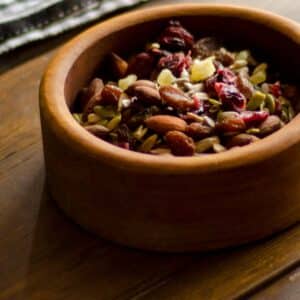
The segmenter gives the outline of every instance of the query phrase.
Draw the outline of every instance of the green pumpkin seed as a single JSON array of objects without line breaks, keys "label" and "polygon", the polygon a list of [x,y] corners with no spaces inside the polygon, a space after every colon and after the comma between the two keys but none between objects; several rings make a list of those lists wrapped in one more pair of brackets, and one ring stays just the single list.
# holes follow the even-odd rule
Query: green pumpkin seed
[{"label": "green pumpkin seed", "polygon": [[230,67],[230,69],[239,69],[243,67],[247,66],[248,63],[247,60],[241,59],[239,59],[235,61]]},{"label": "green pumpkin seed", "polygon": [[72,115],[75,120],[80,124],[84,123],[82,121],[82,114],[80,113],[73,113]]},{"label": "green pumpkin seed", "polygon": [[235,59],[238,60],[244,60],[248,61],[248,59],[250,56],[250,51],[248,50],[243,50],[241,51],[237,54]]},{"label": "green pumpkin seed", "polygon": [[141,140],[147,132],[148,130],[148,128],[147,128],[142,125],[141,125],[133,132],[133,135],[137,140]]},{"label": "green pumpkin seed", "polygon": [[255,110],[259,108],[261,108],[262,109],[265,103],[265,101],[266,95],[263,93],[259,91],[256,91],[253,95],[250,100],[247,104],[247,109],[251,110]]},{"label": "green pumpkin seed", "polygon": [[122,118],[121,114],[119,114],[117,115],[108,122],[106,126],[109,130],[112,130],[118,126],[122,119]]},{"label": "green pumpkin seed", "polygon": [[142,152],[148,153],[146,152],[148,152],[153,148],[157,141],[158,137],[158,135],[156,134],[152,134],[154,135],[149,136],[140,146],[138,150]]},{"label": "green pumpkin seed", "polygon": [[249,78],[252,84],[257,85],[262,83],[266,81],[267,75],[266,76],[266,71],[262,71],[264,70],[260,71],[259,71],[255,73],[253,73],[253,75]]},{"label": "green pumpkin seed", "polygon": [[268,108],[270,113],[273,114],[275,110],[275,99],[273,95],[268,93],[265,98],[265,104],[267,108]]},{"label": "green pumpkin seed", "polygon": [[213,149],[215,153],[219,153],[223,152],[227,150],[223,145],[219,144],[213,144]]},{"label": "green pumpkin seed", "polygon": [[93,113],[89,113],[91,114],[88,114],[87,120],[89,124],[94,124],[98,122],[99,120],[100,122],[100,118],[97,114]]},{"label": "green pumpkin seed", "polygon": [[98,105],[94,107],[94,112],[101,118],[113,118],[116,114],[116,112],[114,108],[110,106],[102,106]]},{"label": "green pumpkin seed", "polygon": [[215,106],[220,106],[223,104],[221,102],[212,98],[209,98],[208,101],[209,103]]},{"label": "green pumpkin seed", "polygon": [[260,72],[265,72],[265,74],[268,67],[269,66],[265,63],[263,63],[259,64],[253,71],[253,74],[256,74]]},{"label": "green pumpkin seed", "polygon": [[258,134],[260,133],[260,129],[258,128],[248,128],[250,129],[246,130],[246,133],[249,134],[255,134],[253,135]]}]

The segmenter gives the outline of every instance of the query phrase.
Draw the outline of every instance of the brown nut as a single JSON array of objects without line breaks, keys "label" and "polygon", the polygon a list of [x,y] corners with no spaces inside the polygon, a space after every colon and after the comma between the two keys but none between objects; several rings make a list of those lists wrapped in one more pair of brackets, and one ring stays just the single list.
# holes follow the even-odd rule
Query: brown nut
[{"label": "brown nut", "polygon": [[136,88],[141,86],[156,89],[156,85],[153,81],[147,80],[138,80],[128,87],[128,89],[124,92],[130,96],[135,96],[135,94],[134,93]]},{"label": "brown nut", "polygon": [[145,120],[145,123],[147,127],[159,133],[164,134],[169,131],[174,131],[174,130],[183,132],[187,129],[186,128],[187,125],[185,121],[179,118],[174,116],[164,115],[154,115],[156,116],[152,116]]},{"label": "brown nut", "polygon": [[179,131],[170,131],[165,135],[166,141],[171,150],[172,154],[176,155],[177,156],[192,156],[195,152],[195,144],[192,138],[189,137],[183,133]]},{"label": "brown nut", "polygon": [[229,148],[235,147],[238,146],[242,146],[247,145],[251,143],[255,142],[259,140],[259,138],[253,135],[249,134],[242,133],[232,137],[229,139],[226,146]]},{"label": "brown nut", "polygon": [[164,102],[168,105],[177,109],[184,111],[194,108],[195,108],[195,103],[183,92],[179,89],[171,86],[164,86],[159,89],[159,91],[160,95],[163,101]]},{"label": "brown nut", "polygon": [[194,123],[189,124],[186,129],[186,134],[196,139],[198,139],[206,137],[212,134],[213,132],[213,128],[209,126],[202,123],[196,122],[192,122]]},{"label": "brown nut", "polygon": [[282,123],[279,117],[274,115],[270,115],[272,116],[268,116],[266,120],[263,122],[261,124],[259,128],[260,130],[260,134],[262,137],[270,134],[276,131],[282,127]]},{"label": "brown nut", "polygon": [[239,113],[232,111],[227,111],[225,112],[219,113],[217,122],[216,127],[219,131],[226,133],[231,132],[238,132],[242,131],[246,129],[246,125],[244,121],[241,117]]},{"label": "brown nut", "polygon": [[99,104],[101,100],[101,94],[104,87],[103,81],[99,78],[95,78],[90,84],[86,90],[80,101],[83,107],[83,120],[85,121],[87,117],[87,115],[93,111],[94,106]]},{"label": "brown nut", "polygon": [[104,86],[104,87],[101,94],[101,104],[106,105],[117,105],[120,97],[122,93],[122,90],[116,86],[108,84]]},{"label": "brown nut", "polygon": [[142,52],[134,56],[129,62],[128,68],[127,70],[127,74],[134,74],[140,79],[142,79],[149,78],[151,74],[155,67],[155,62],[156,64],[155,58],[150,54],[146,52]]},{"label": "brown nut", "polygon": [[121,57],[114,53],[111,53],[111,66],[113,74],[116,78],[122,78],[126,75],[128,67],[128,63],[123,59]]},{"label": "brown nut", "polygon": [[161,104],[161,99],[158,90],[151,87],[145,86],[139,86],[135,87],[132,93],[133,96],[137,97],[137,99],[145,104],[152,105],[157,105]]},{"label": "brown nut", "polygon": [[94,125],[90,125],[83,127],[92,134],[100,138],[102,138],[106,136],[108,134],[109,130],[109,129],[101,125],[96,124]]}]

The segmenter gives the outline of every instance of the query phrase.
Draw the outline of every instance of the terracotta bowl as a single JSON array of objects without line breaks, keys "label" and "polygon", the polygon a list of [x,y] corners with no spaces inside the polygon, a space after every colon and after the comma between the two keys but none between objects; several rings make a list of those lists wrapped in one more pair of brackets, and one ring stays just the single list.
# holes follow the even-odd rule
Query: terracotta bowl
[{"label": "terracotta bowl", "polygon": [[113,50],[119,53],[130,53],[154,37],[170,18],[177,18],[191,31],[202,36],[211,35],[220,36],[230,43],[253,48],[274,62],[283,73],[299,82],[300,56],[300,29],[297,23],[267,12],[234,6],[186,4],[149,9],[130,13],[99,24],[84,32],[68,43],[59,51],[46,70],[40,89],[40,106],[47,179],[53,197],[68,216],[84,227],[107,239],[123,244],[139,248],[163,251],[189,251],[215,249],[244,243],[263,238],[300,220],[300,115],[282,129],[257,143],[222,153],[198,157],[158,157],[121,149],[91,135],[73,120],[69,110],[78,92],[104,63],[106,55]]}]

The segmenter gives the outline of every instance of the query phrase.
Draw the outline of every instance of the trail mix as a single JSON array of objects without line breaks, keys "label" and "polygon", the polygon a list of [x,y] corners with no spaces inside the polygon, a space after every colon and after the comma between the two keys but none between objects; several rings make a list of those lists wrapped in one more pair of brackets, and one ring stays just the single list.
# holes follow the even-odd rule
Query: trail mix
[{"label": "trail mix", "polygon": [[246,145],[255,142],[279,129],[291,120],[295,114],[294,109],[299,93],[295,86],[281,83],[273,73],[268,71],[268,64],[256,62],[249,50],[234,52],[227,50],[214,37],[205,37],[198,40],[177,21],[171,21],[152,44],[147,44],[143,52],[138,53],[127,60],[112,52],[110,59],[110,67],[116,80],[104,83],[101,79],[95,78],[79,94],[73,116],[88,132],[119,147],[140,152],[160,155],[171,154],[178,156],[190,156],[206,153],[218,153],[234,147]]}]

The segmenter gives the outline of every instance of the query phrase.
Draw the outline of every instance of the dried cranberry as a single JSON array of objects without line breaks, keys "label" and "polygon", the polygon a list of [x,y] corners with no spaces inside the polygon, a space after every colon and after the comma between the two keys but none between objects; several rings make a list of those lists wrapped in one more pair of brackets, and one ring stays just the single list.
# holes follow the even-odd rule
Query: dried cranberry
[{"label": "dried cranberry", "polygon": [[269,85],[269,89],[271,93],[272,94],[277,98],[282,95],[282,91],[280,82],[278,80],[276,83],[272,84]]},{"label": "dried cranberry", "polygon": [[266,111],[244,111],[240,113],[241,117],[249,128],[249,126],[254,126],[258,125],[264,121],[269,115],[270,114]]},{"label": "dried cranberry", "polygon": [[220,82],[220,83],[231,84],[235,84],[236,80],[236,76],[231,70],[227,68],[219,67],[215,75],[214,75],[206,80],[205,85],[207,93],[211,94],[209,95],[213,97],[215,97],[216,96],[215,83]]},{"label": "dried cranberry", "polygon": [[215,89],[218,96],[225,108],[232,108],[237,111],[241,111],[245,109],[246,105],[246,99],[244,95],[238,91],[236,87],[233,85],[226,84],[218,82],[216,83],[215,84]]},{"label": "dried cranberry", "polygon": [[176,54],[171,54],[165,57],[163,57],[159,60],[158,64],[158,68],[160,69],[164,69],[166,68],[172,71],[173,74],[177,77],[179,77],[184,69],[188,69],[190,67],[192,60],[189,54],[187,55],[182,54],[184,53],[174,53]]},{"label": "dried cranberry", "polygon": [[190,33],[184,28],[181,25],[178,21],[174,22],[175,21],[171,21],[168,27],[163,31],[158,40],[162,47],[166,48],[167,50],[174,51],[187,50],[191,49],[194,43],[194,38],[192,34]]},{"label": "dried cranberry", "polygon": [[145,79],[149,78],[154,68],[156,63],[156,59],[153,56],[148,53],[144,52],[143,52],[134,56],[129,63],[127,74],[135,74],[140,79]]}]

